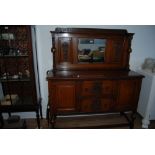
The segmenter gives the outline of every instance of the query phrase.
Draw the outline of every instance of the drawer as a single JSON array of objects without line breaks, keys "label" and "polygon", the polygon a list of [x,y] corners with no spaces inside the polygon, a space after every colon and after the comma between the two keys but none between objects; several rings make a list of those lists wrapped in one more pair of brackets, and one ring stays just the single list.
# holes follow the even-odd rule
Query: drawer
[{"label": "drawer", "polygon": [[104,95],[113,94],[115,90],[116,86],[116,82],[114,81],[106,80],[104,81],[86,81],[82,83],[81,93],[79,93],[83,96],[86,96],[101,95],[99,96]]},{"label": "drawer", "polygon": [[116,101],[114,99],[110,98],[105,99],[105,98],[96,99],[94,98],[86,98],[82,100],[80,104],[80,111],[83,112],[87,112],[85,113],[90,112],[109,112],[115,109],[116,107]]},{"label": "drawer", "polygon": [[97,95],[101,94],[102,88],[102,82],[95,81],[97,82],[93,81],[84,81],[81,86],[82,87],[81,90],[81,94],[82,96]]},{"label": "drawer", "polygon": [[103,81],[102,84],[102,94],[114,94],[114,93],[116,90],[116,82],[111,80],[112,81],[108,80],[105,80],[107,81]]}]

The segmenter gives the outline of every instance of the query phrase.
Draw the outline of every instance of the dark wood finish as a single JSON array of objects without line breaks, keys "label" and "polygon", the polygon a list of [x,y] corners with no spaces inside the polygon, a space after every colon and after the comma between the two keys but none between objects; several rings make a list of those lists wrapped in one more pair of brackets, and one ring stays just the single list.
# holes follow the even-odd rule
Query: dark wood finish
[{"label": "dark wood finish", "polygon": [[[0,33],[1,37],[7,37],[7,35],[12,35],[15,37],[11,39],[0,38],[0,81],[2,85],[4,96],[6,95],[17,94],[19,98],[19,102],[17,104],[5,105],[1,105],[0,103],[0,111],[4,113],[5,112],[27,112],[32,111],[36,112],[37,121],[38,123],[38,127],[40,127],[39,117],[39,108],[41,107],[40,103],[41,99],[37,94],[37,89],[36,85],[39,85],[36,81],[36,79],[34,71],[34,58],[34,53],[37,51],[33,51],[32,45],[31,26],[19,26],[21,25],[15,26],[17,25],[11,26],[0,26]],[[4,78],[4,77],[5,72],[6,73],[10,74]],[[13,78],[14,76],[18,76],[17,78]]]},{"label": "dark wood finish", "polygon": [[[131,51],[131,50],[130,46],[133,34],[131,33],[127,33],[127,31],[125,30],[114,30],[94,29],[56,29],[56,31],[52,32],[53,44],[52,51],[54,51],[54,70],[91,70],[116,69],[129,69],[129,55]],[[107,40],[105,52],[105,62],[97,64],[90,63],[88,64],[78,63],[77,56],[77,51],[78,53],[77,47],[78,39],[81,38],[92,38],[105,39]],[[66,56],[68,56],[67,58],[66,60]],[[68,51],[66,52],[63,51]]]},{"label": "dark wood finish", "polygon": [[[131,42],[133,34],[129,33],[125,30],[115,30],[93,29],[63,29],[59,28],[52,32],[52,44],[53,59],[54,63],[53,66],[53,70],[48,72],[47,76],[49,93],[49,100],[50,112],[52,127],[54,127],[57,115],[72,114],[79,114],[108,113],[119,112],[123,113],[127,111],[132,111],[133,115],[131,116],[130,127],[133,128],[134,117],[133,117],[136,110],[143,76],[135,72],[129,70],[129,58],[131,50]],[[78,38],[89,38],[106,39],[105,58],[103,62],[92,62],[84,63],[78,62]]]}]

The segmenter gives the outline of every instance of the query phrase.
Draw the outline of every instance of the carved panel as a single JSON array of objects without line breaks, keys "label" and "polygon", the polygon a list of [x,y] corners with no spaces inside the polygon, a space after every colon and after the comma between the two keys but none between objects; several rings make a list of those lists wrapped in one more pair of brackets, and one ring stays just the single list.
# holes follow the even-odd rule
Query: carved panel
[{"label": "carved panel", "polygon": [[71,39],[69,38],[59,38],[59,42],[60,46],[59,52],[60,58],[59,56],[60,60],[58,61],[63,62],[72,62],[71,57],[72,59],[71,46]]},{"label": "carved panel", "polygon": [[68,49],[69,45],[68,47],[68,42],[63,42],[62,46],[63,48],[63,55],[64,61],[68,62],[67,61],[68,57]]},{"label": "carved panel", "polygon": [[124,42],[123,38],[117,38],[109,40],[108,47],[108,49],[106,50],[111,51],[107,54],[108,60],[108,62],[113,63],[120,63],[122,62],[124,46]]},{"label": "carved panel", "polygon": [[122,51],[121,53],[122,49],[122,43],[118,42],[115,42],[114,45],[114,50],[115,48],[114,53],[113,61],[115,62],[119,62],[121,59],[121,55]]}]

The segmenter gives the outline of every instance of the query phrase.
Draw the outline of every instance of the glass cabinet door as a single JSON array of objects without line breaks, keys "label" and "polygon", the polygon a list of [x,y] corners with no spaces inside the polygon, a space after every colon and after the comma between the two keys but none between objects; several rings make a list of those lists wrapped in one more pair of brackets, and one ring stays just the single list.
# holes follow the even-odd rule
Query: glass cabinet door
[{"label": "glass cabinet door", "polygon": [[[21,104],[32,104],[33,97],[33,88],[31,78],[31,66],[30,61],[32,50],[29,44],[30,42],[29,43],[28,28],[25,26],[0,26],[0,82],[2,86],[2,90],[4,95],[4,97],[1,101],[1,105],[5,106]],[[25,102],[28,101],[27,103]]]}]

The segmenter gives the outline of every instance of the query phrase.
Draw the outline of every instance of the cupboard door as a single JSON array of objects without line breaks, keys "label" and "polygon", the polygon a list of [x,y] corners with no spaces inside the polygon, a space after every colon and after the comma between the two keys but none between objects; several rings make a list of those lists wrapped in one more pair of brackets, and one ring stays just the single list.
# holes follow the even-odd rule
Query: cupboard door
[{"label": "cupboard door", "polygon": [[80,101],[80,111],[83,112],[106,112],[111,111],[116,107],[116,103],[117,87],[117,82],[113,80],[104,80],[102,81],[85,81],[81,84],[80,95],[81,96]]},{"label": "cupboard door", "polygon": [[75,82],[63,82],[61,83],[60,81],[60,83],[56,85],[55,90],[56,88],[56,103],[53,104],[56,106],[57,112],[72,112],[76,111],[76,87],[74,83]]},{"label": "cupboard door", "polygon": [[139,90],[139,81],[137,80],[121,80],[119,84],[119,89],[118,104],[118,109],[121,110],[135,110],[137,106],[139,93],[138,94]]},{"label": "cupboard door", "polygon": [[107,51],[111,51],[109,52],[107,52],[106,55],[106,62],[109,63],[114,64],[123,65],[123,56],[124,52],[123,51],[125,47],[124,40],[124,38],[122,37],[117,37],[119,38],[115,38],[109,39],[107,47]]}]

